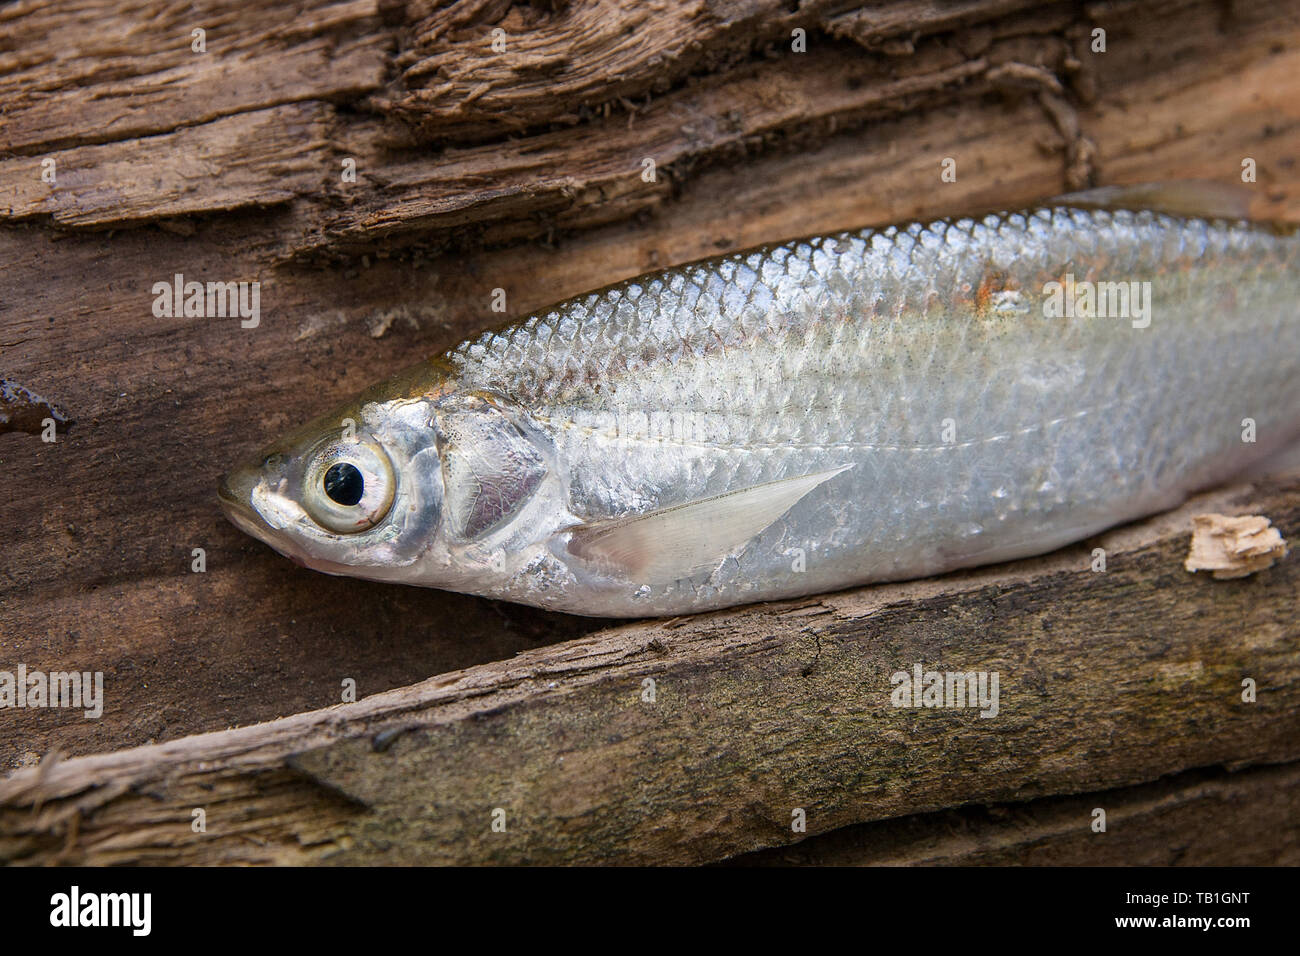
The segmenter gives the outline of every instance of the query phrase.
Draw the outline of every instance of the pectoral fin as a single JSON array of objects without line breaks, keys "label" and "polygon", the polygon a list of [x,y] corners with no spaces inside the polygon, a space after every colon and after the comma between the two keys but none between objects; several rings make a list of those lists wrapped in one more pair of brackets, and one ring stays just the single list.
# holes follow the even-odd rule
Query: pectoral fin
[{"label": "pectoral fin", "polygon": [[1055,197],[1054,203],[1085,208],[1147,210],[1185,217],[1232,219],[1245,219],[1249,217],[1249,206],[1255,194],[1250,188],[1240,183],[1224,183],[1206,180],[1177,181],[1105,186]]},{"label": "pectoral fin", "polygon": [[853,465],[759,485],[665,508],[627,519],[581,525],[572,530],[568,551],[605,571],[640,584],[662,584],[683,578],[714,564],[733,553],[773,523],[813,489]]}]

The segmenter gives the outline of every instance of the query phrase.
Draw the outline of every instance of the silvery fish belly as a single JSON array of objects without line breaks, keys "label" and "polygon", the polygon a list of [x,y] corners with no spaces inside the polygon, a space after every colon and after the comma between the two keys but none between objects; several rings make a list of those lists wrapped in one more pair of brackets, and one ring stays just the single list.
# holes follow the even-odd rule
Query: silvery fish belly
[{"label": "silvery fish belly", "polygon": [[381,385],[284,439],[222,481],[222,502],[236,525],[310,567],[333,573],[451,589],[582,614],[618,616],[672,615],[935,573],[1049,551],[1125,521],[1173,506],[1295,439],[1300,430],[1300,240],[1280,226],[1080,203],[1016,213],[842,233],[739,253],[650,274],[572,300],[471,340]]}]

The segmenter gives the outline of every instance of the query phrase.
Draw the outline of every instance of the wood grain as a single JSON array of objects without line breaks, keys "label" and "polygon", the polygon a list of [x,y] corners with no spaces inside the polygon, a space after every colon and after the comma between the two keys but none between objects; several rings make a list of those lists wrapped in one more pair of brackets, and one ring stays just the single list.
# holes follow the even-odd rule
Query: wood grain
[{"label": "wood grain", "polygon": [[[281,204],[300,196],[319,193],[328,146],[325,134],[326,106],[309,102],[241,113],[204,124],[146,138],[53,151],[39,159],[53,161],[54,182],[41,178],[41,162],[25,155],[0,161],[0,203],[13,221],[45,215],[61,226],[95,227],[122,226],[132,222]],[[249,151],[248,143],[257,143],[257,151]]]},{"label": "wood grain", "polygon": [[[1236,866],[1295,865],[1300,862],[1300,765],[1288,764],[1234,772],[1193,771],[1149,784],[1086,795],[1048,798],[1027,803],[969,807],[845,828],[792,846],[742,855],[727,862],[737,866]],[[1096,809],[1105,810],[1105,832],[1093,830]]]},{"label": "wood grain", "polygon": [[[380,87],[395,38],[380,24],[375,0],[303,3],[281,0],[248,5],[212,0],[175,4],[152,0],[77,0],[56,4],[27,0],[0,8],[0,102],[5,103],[0,128],[0,150],[30,155],[73,146],[143,138],[291,102],[352,99]],[[206,31],[204,52],[195,51],[194,29]],[[257,151],[256,141],[243,144],[246,150]]]},{"label": "wood grain", "polygon": [[[405,7],[413,39],[396,60],[401,71],[402,91],[381,101],[384,108],[413,122],[423,135],[453,140],[473,140],[552,125],[576,125],[595,115],[639,113],[635,100],[655,98],[672,91],[694,74],[719,74],[747,61],[766,59],[793,45],[793,30],[833,37],[845,37],[871,49],[899,36],[919,37],[1000,18],[1034,5],[1026,0],[967,0],[944,8],[924,3],[861,4],[852,0],[813,0],[795,5],[781,0],[697,0],[627,4],[609,0],[576,0],[549,5],[520,5],[498,0],[462,0],[450,4],[416,0]],[[1063,6],[1056,14],[1059,21],[1070,16]]]},{"label": "wood grain", "polygon": [[[91,3],[79,9],[75,23],[39,38],[40,17],[11,17],[17,43],[31,42],[9,80],[15,95],[0,124],[0,145],[27,160],[0,164],[0,198],[12,219],[50,212],[62,224],[101,228],[113,222],[113,197],[121,192],[120,219],[166,218],[297,198],[296,215],[284,219],[277,258],[310,262],[420,246],[436,251],[551,237],[660,210],[705,169],[782,151],[806,150],[855,132],[919,159],[929,140],[986,139],[1021,99],[1036,103],[1007,144],[1020,161],[998,159],[1004,171],[1029,163],[1025,147],[1057,153],[1067,161],[1054,189],[1082,188],[1100,177],[1232,176],[1248,154],[1260,163],[1261,215],[1296,215],[1284,164],[1296,129],[1297,21],[1289,5],[1246,7],[1225,18],[1215,3],[1171,2],[1150,7],[1047,5],[979,0],[938,10],[924,4],[811,3],[794,13],[778,2],[671,5],[663,9],[589,0],[552,11],[479,0],[442,6],[323,5],[295,29],[285,50],[267,39],[275,8],[249,20],[199,10],[152,26],[137,40],[155,55],[100,73],[90,65],[123,52],[111,39],[139,28],[122,24],[138,11]],[[172,129],[217,124],[222,116],[315,99],[309,148],[285,170],[284,135],[193,134],[178,145],[149,142]],[[177,202],[174,183],[194,171],[166,167],[170,150],[202,155],[206,185]],[[860,170],[875,192],[932,199],[922,182],[894,184],[876,162]],[[227,24],[204,55],[173,39],[191,20]],[[72,161],[75,188],[55,194],[39,178],[40,158]],[[123,183],[123,166],[139,167],[146,148],[156,148],[160,179],[149,209],[150,184]],[[511,24],[517,49],[500,55],[476,39],[497,17]],[[807,53],[771,46],[796,20],[810,24]],[[400,75],[381,87],[376,59],[398,44]],[[986,197],[993,204],[1043,198],[1006,189]],[[90,131],[67,136],[78,101],[96,113],[76,119]],[[858,188],[846,211],[879,213]],[[1106,53],[1092,53],[1091,29],[1109,29]],[[544,49],[564,70],[531,70]],[[341,178],[343,160],[356,161],[356,182]],[[56,56],[49,44],[64,39],[73,52]],[[655,162],[655,180],[643,179],[646,159]],[[64,146],[105,143],[71,153]],[[456,131],[477,130],[480,144]],[[587,108],[599,89],[603,106]]]}]

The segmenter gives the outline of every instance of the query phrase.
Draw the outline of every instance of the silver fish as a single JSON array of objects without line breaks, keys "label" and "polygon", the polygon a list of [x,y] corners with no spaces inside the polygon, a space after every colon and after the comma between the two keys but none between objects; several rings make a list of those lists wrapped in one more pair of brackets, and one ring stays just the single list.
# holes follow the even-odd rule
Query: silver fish
[{"label": "silver fish", "polygon": [[919,576],[1047,552],[1125,521],[1166,509],[1260,460],[1300,436],[1300,239],[1287,227],[1244,221],[1211,190],[1182,185],[1083,193],[1034,210],[853,231],[779,244],[651,273],[556,305],[502,329],[482,333],[378,386],[292,434],[222,480],[220,499],[235,525],[304,564],[329,573],[450,589],[591,616],[673,615]]}]

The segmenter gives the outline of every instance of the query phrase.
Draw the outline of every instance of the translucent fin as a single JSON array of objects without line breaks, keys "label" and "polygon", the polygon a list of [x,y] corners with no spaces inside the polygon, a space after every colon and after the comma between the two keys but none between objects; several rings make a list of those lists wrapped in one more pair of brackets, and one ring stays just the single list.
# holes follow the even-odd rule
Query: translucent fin
[{"label": "translucent fin", "polygon": [[568,551],[605,571],[639,584],[663,584],[682,578],[718,562],[764,530],[812,490],[853,465],[845,465],[835,469],[769,483],[674,506],[628,519],[582,525],[573,529]]},{"label": "translucent fin", "polygon": [[1249,218],[1249,207],[1255,193],[1245,184],[1198,180],[1105,186],[1055,197],[1053,203],[1087,208],[1149,210],[1177,216],[1236,220]]}]

